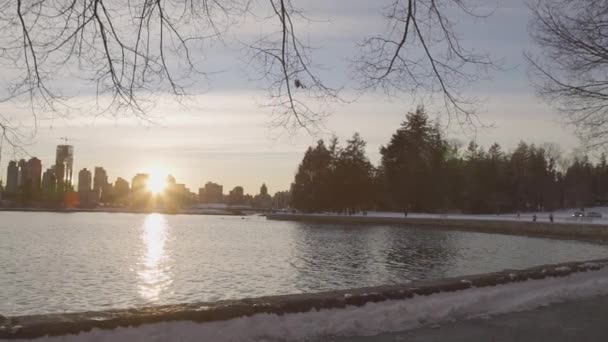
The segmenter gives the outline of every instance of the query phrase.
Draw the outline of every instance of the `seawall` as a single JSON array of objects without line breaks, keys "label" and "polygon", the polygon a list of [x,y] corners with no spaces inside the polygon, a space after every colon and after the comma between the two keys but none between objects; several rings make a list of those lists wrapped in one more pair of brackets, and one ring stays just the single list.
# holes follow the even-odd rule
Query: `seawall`
[{"label": "seawall", "polygon": [[77,334],[97,329],[114,329],[120,327],[130,327],[162,322],[187,321],[199,323],[224,321],[264,313],[278,315],[311,312],[327,309],[339,309],[349,307],[360,307],[369,303],[375,303],[393,300],[406,300],[416,297],[461,291],[474,288],[479,289],[548,278],[560,278],[584,272],[593,272],[603,270],[608,266],[608,259],[581,262],[574,262],[552,265],[546,265],[520,270],[506,270],[498,272],[397,285],[382,286],[308,294],[285,295],[215,302],[172,305],[132,309],[112,310],[93,312],[6,317],[0,316],[0,339],[18,339]]},{"label": "seawall", "polygon": [[608,225],[583,223],[539,222],[508,220],[445,218],[386,217],[378,216],[357,216],[314,214],[267,214],[266,219],[273,220],[295,221],[328,224],[388,224],[421,229],[442,230],[448,230],[530,236],[591,241],[608,241]]}]

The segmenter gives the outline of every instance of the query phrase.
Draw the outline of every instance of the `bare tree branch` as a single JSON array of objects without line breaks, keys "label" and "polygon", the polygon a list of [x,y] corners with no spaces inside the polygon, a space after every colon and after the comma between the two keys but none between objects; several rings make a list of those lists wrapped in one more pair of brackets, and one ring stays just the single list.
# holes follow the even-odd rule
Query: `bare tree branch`
[{"label": "bare tree branch", "polygon": [[[159,94],[172,94],[178,100],[189,92],[197,78],[205,78],[202,62],[194,57],[205,51],[208,41],[221,40],[231,25],[243,21],[252,14],[249,0],[0,0],[0,65],[12,71],[7,77],[8,88],[0,90],[7,101],[28,101],[35,119],[39,111],[61,112],[61,108],[69,108],[70,98],[89,93],[96,98],[95,114],[115,116],[132,115],[144,120],[150,119],[148,110]],[[452,10],[470,16],[479,16],[465,0],[395,0],[385,13],[385,18],[392,28],[387,34],[373,36],[362,43],[363,54],[356,64],[357,76],[365,90],[381,89],[389,93],[405,92],[409,94],[419,92],[440,94],[450,117],[456,118],[460,124],[471,124],[474,118],[473,101],[462,96],[461,90],[495,64],[485,55],[475,53],[462,47],[455,31]],[[273,31],[248,44],[249,59],[256,67],[269,95],[268,106],[273,114],[271,124],[291,131],[302,128],[311,131],[319,129],[333,102],[343,101],[340,95],[341,88],[328,85],[321,75],[322,67],[312,59],[314,50],[310,43],[303,40],[302,27],[312,22],[302,9],[295,7],[292,0],[265,0],[257,4],[266,10],[266,23]],[[84,81],[78,94],[62,92],[62,83],[71,82],[75,77]]]},{"label": "bare tree branch", "polygon": [[566,0],[552,1],[540,0],[530,6],[533,16],[530,25],[531,36],[542,52],[538,57],[529,52],[525,54],[530,65],[538,94],[567,116],[569,124],[575,126],[579,135],[589,148],[606,147],[608,140],[608,2],[596,0]]},{"label": "bare tree branch", "polygon": [[360,44],[362,51],[361,55],[354,63],[356,76],[361,83],[361,90],[381,90],[390,95],[394,95],[398,93],[417,94],[421,92],[427,94],[441,94],[449,119],[456,119],[460,125],[477,124],[474,108],[475,100],[463,97],[461,92],[463,87],[476,81],[498,65],[485,54],[480,54],[464,48],[461,44],[453,23],[448,17],[447,11],[459,10],[466,15],[479,17],[489,15],[477,13],[463,0],[396,0],[386,9],[385,18],[391,28],[386,34],[369,37]]}]

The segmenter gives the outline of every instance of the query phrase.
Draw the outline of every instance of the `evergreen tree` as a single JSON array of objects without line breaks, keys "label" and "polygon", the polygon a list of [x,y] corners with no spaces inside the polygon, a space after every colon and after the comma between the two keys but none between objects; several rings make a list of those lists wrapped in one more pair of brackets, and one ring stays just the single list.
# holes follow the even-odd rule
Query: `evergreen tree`
[{"label": "evergreen tree", "polygon": [[368,208],[371,204],[371,200],[373,197],[373,166],[369,161],[365,153],[366,142],[362,139],[358,133],[355,133],[351,139],[347,141],[346,147],[340,151],[335,162],[335,167],[332,188],[337,197],[336,202],[339,210],[359,210]]},{"label": "evergreen tree", "polygon": [[298,168],[292,188],[292,204],[294,208],[306,212],[316,212],[325,210],[331,206],[330,187],[332,158],[323,140],[319,140],[315,148],[310,147],[306,152],[302,161]]},{"label": "evergreen tree", "polygon": [[447,151],[447,145],[442,138],[438,127],[430,122],[423,107],[418,107],[414,113],[408,113],[405,120],[386,146],[381,147],[380,152],[382,156],[381,164],[395,209],[421,211],[433,211],[442,206],[440,197],[441,185],[440,178],[442,174],[444,158]]}]

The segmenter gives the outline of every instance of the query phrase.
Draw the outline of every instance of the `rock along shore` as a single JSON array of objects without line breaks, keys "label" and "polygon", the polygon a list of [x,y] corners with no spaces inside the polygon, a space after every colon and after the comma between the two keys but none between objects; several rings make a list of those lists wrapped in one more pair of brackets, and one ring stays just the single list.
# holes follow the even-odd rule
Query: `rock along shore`
[{"label": "rock along shore", "polygon": [[560,264],[539,266],[520,270],[506,270],[499,272],[429,281],[417,282],[407,284],[373,287],[308,294],[283,295],[205,303],[182,304],[132,309],[109,310],[105,311],[9,317],[0,316],[0,339],[35,338],[49,335],[53,336],[79,333],[89,331],[94,328],[109,329],[161,322],[178,321],[208,322],[225,320],[262,313],[281,315],[315,310],[343,308],[349,306],[362,306],[371,302],[380,302],[390,300],[406,300],[415,296],[426,296],[442,292],[451,292],[464,290],[475,287],[486,287],[552,277],[564,277],[574,273],[600,270],[608,266],[608,259],[586,262],[572,262]]}]

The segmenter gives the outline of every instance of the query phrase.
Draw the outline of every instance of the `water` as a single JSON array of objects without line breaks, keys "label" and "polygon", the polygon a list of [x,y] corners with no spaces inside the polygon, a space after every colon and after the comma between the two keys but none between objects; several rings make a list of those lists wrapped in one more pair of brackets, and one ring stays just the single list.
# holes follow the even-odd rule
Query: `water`
[{"label": "water", "polygon": [[293,222],[268,221],[260,217],[233,217],[144,214],[79,213],[75,214],[0,212],[0,315],[15,315],[82,311],[240,298],[268,295],[309,292],[398,283],[495,271],[507,268],[523,268],[541,264],[608,257],[608,246],[578,242],[474,233],[418,230],[389,226],[352,226],[318,225]]}]

